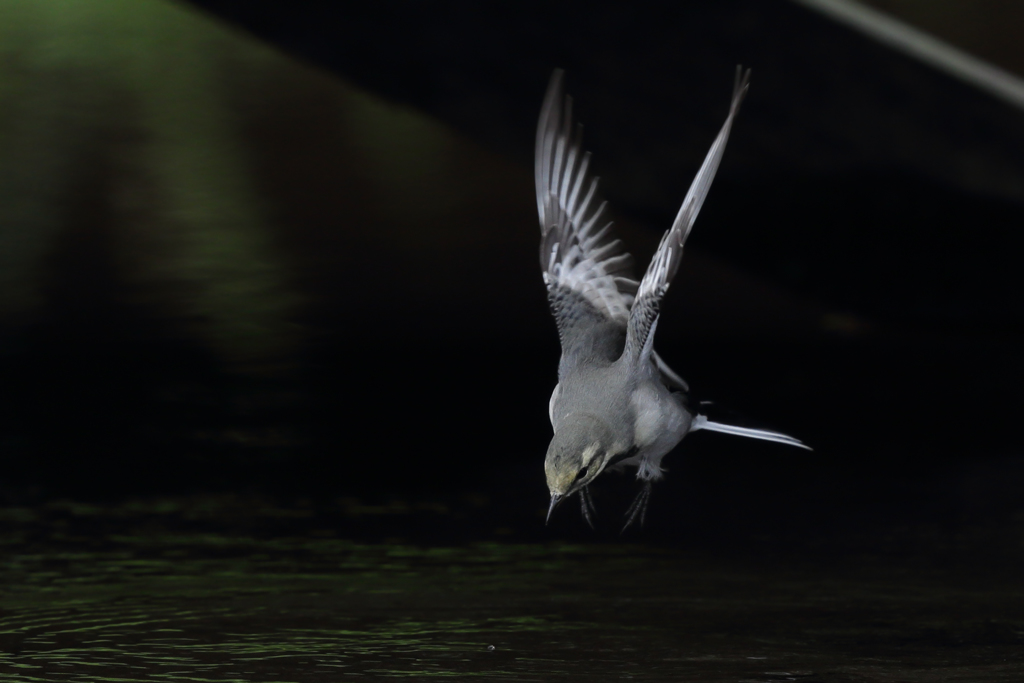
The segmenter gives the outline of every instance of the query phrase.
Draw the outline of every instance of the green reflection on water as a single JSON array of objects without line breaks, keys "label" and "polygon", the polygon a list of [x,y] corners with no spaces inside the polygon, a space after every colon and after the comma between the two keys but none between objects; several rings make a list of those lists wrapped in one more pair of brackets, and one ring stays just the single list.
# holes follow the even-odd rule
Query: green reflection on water
[{"label": "green reflection on water", "polygon": [[[969,576],[959,584],[928,568],[881,570],[869,563],[822,570],[796,564],[782,567],[765,562],[719,561],[689,553],[622,545],[518,544],[482,543],[457,547],[421,547],[403,543],[372,544],[300,534],[325,525],[316,515],[294,517],[272,507],[246,504],[247,524],[240,522],[239,505],[207,498],[193,501],[136,503],[113,507],[61,505],[1,515],[0,540],[7,543],[0,564],[0,680],[64,680],[80,682],[121,680],[336,681],[358,674],[378,678],[460,678],[518,680],[605,680],[636,676],[648,680],[781,680],[765,672],[801,671],[800,681],[940,680],[1021,681],[1024,635],[1019,584]],[[290,533],[267,533],[265,525],[276,520],[295,525]]]},{"label": "green reflection on water", "polygon": [[[116,533],[93,539],[61,533],[51,534],[43,551],[7,555],[0,567],[2,575],[0,627],[0,670],[8,680],[36,680],[38,672],[70,678],[77,681],[134,680],[111,672],[126,667],[145,679],[202,680],[263,680],[301,670],[316,680],[315,670],[352,669],[374,676],[505,676],[510,670],[486,667],[487,644],[512,641],[525,634],[548,638],[593,626],[544,614],[510,612],[502,598],[482,605],[473,602],[482,595],[498,596],[509,589],[511,576],[492,571],[498,566],[522,574],[572,561],[578,547],[483,544],[464,548],[421,548],[405,545],[366,545],[338,539],[273,538],[165,531],[161,533]],[[102,514],[98,509],[73,508],[72,514],[91,518]],[[65,546],[91,542],[106,546],[98,550],[73,549]],[[8,519],[37,520],[37,515],[8,515]],[[153,556],[176,550],[175,558]]]}]

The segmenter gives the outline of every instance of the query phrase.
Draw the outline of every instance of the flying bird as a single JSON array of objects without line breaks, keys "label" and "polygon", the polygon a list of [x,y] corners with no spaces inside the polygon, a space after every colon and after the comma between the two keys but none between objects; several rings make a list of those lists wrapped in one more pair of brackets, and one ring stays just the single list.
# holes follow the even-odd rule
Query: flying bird
[{"label": "flying bird", "polygon": [[588,488],[603,472],[634,466],[642,488],[626,514],[625,530],[638,519],[643,525],[653,482],[663,479],[662,459],[690,432],[703,429],[809,448],[798,439],[778,432],[731,425],[709,419],[690,398],[688,384],[663,361],[652,347],[662,301],[679,267],[685,243],[721,161],[733,122],[749,87],[750,71],[737,68],[729,114],[685,197],[671,228],[665,233],[642,279],[638,283],[632,271],[632,258],[612,234],[598,190],[598,179],[590,172],[590,154],[582,149],[582,132],[572,121],[572,100],[563,93],[563,71],[554,71],[541,111],[536,138],[535,177],[541,236],[540,260],[551,310],[556,322],[561,346],[558,381],[549,401],[549,416],[554,432],[545,459],[545,473],[551,497],[547,519],[560,502],[578,493],[582,515],[593,528],[594,507]]}]

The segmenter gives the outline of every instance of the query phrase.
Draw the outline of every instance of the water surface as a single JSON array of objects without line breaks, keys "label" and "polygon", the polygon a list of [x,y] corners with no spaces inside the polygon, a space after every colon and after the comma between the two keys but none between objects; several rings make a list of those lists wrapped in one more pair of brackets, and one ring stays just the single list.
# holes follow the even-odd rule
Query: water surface
[{"label": "water surface", "polygon": [[797,556],[725,556],[711,552],[620,543],[480,542],[442,548],[399,541],[359,542],[342,539],[314,510],[202,497],[100,506],[65,503],[4,510],[0,578],[0,676],[6,681],[327,681],[408,678],[532,681],[572,680],[727,681],[1024,681],[1024,584],[1005,559],[998,567],[954,560],[856,553],[826,560]]}]

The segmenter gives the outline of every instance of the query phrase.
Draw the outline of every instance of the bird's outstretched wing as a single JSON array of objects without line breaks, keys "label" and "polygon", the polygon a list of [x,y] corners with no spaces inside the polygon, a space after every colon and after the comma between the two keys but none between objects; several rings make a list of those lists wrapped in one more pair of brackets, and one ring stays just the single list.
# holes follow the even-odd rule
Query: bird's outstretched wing
[{"label": "bird's outstretched wing", "polygon": [[632,258],[611,234],[612,225],[605,215],[605,203],[599,199],[597,191],[598,180],[589,171],[590,155],[581,148],[581,129],[572,122],[572,100],[563,94],[563,71],[556,70],[551,79],[540,115],[536,139],[535,176],[541,239],[540,261],[552,311],[557,323],[562,349],[563,364],[587,357],[614,360],[621,354],[630,311],[638,284],[632,273]]},{"label": "bird's outstretched wing", "polygon": [[737,67],[730,111],[723,126],[711,147],[684,200],[671,229],[666,232],[638,288],[629,318],[626,345],[624,353],[638,363],[646,362],[651,357],[654,334],[657,325],[661,301],[678,269],[682,257],[683,247],[707,194],[721,161],[733,122],[749,86],[750,71]]}]

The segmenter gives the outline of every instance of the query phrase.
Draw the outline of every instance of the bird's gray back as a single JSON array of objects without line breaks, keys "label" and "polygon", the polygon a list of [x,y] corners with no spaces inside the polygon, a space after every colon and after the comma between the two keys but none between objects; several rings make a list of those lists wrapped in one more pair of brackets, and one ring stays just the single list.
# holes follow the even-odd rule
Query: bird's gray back
[{"label": "bird's gray back", "polygon": [[584,414],[593,415],[608,425],[616,435],[624,438],[632,432],[633,424],[631,397],[635,389],[635,379],[618,363],[590,360],[570,366],[564,377],[560,378],[558,399],[553,407],[553,425],[556,431],[563,420],[574,414]]},{"label": "bird's gray back", "polygon": [[587,368],[609,365],[621,356],[626,340],[626,327],[623,322],[609,319],[605,314],[598,310],[579,292],[568,287],[557,287],[549,290],[549,301],[557,322],[562,351],[559,367],[559,382],[578,367]]}]

